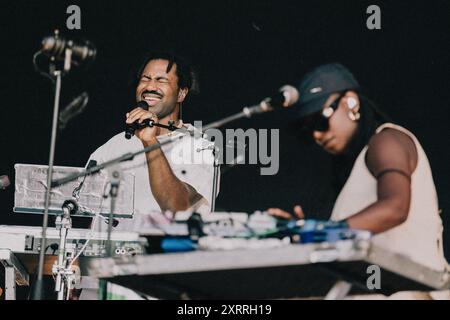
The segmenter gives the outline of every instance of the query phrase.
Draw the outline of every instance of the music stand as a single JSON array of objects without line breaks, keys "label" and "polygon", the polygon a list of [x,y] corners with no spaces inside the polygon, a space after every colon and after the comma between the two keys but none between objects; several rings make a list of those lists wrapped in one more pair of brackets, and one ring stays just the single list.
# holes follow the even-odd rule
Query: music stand
[{"label": "music stand", "polygon": [[[48,172],[48,166],[38,165],[15,164],[16,180],[14,212],[41,214],[46,213],[57,216],[56,227],[60,233],[59,251],[57,263],[53,266],[52,271],[56,278],[55,289],[58,293],[58,300],[65,300],[69,291],[75,284],[75,275],[71,267],[74,257],[73,253],[67,254],[66,247],[67,235],[72,226],[71,217],[76,216],[92,217],[101,216],[108,216],[111,222],[116,218],[132,218],[134,211],[134,176],[130,173],[111,176],[103,172],[85,179],[79,178],[83,181],[84,189],[78,189],[82,181],[75,180],[62,186],[54,187],[51,191],[52,197],[46,207],[43,201],[48,189],[45,182]],[[53,166],[53,174],[56,178],[82,171],[84,168]],[[107,201],[106,189],[109,184],[111,185],[109,195],[112,201]],[[108,236],[108,251],[111,255],[112,247]],[[76,188],[79,194],[74,198],[73,192]],[[120,193],[118,190],[119,182],[121,186]],[[112,223],[107,223],[111,228]],[[118,172],[114,169],[113,173]]]}]

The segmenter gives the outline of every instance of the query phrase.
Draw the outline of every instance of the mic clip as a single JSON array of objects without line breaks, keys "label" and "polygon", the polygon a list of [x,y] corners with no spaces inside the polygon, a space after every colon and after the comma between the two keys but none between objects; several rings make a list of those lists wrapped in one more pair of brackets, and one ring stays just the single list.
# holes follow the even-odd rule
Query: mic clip
[{"label": "mic clip", "polygon": [[248,107],[244,107],[242,111],[247,118],[251,118],[253,115],[262,113],[274,110],[270,103],[272,99],[268,98],[267,98],[263,100],[257,105],[252,106]]},{"label": "mic clip", "polygon": [[135,122],[127,125],[127,127],[125,131],[125,138],[129,140],[133,136],[135,131],[146,127],[153,127],[155,123],[154,122],[154,121],[150,119],[146,119],[141,123]]},{"label": "mic clip", "polygon": [[167,129],[167,130],[172,131],[174,131],[180,129],[176,126],[174,121],[169,121],[168,125],[161,124],[156,122],[155,121],[150,119],[146,119],[141,123],[135,122],[131,124],[128,125],[125,132],[125,138],[130,140],[133,135],[134,135],[134,131],[137,130],[147,127],[154,127],[154,126]]},{"label": "mic clip", "polygon": [[[118,227],[116,226],[120,223],[119,222],[117,219],[113,218],[112,227],[115,227],[113,228]],[[102,216],[103,219],[106,224],[109,225],[109,220],[110,222],[109,218],[107,218]]]}]

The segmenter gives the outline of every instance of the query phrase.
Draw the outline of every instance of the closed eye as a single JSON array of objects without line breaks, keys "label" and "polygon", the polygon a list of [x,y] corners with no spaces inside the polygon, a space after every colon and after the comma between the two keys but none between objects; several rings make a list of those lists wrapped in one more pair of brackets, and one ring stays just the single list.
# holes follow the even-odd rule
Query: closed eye
[{"label": "closed eye", "polygon": [[156,80],[161,83],[168,83],[169,81],[169,79],[165,77],[157,77]]},{"label": "closed eye", "polygon": [[[167,77],[159,76],[160,77],[156,77],[155,80],[159,83],[169,83],[169,79]],[[141,77],[140,81],[145,81],[143,82],[150,81],[153,79],[149,76],[144,75],[144,76]]]}]

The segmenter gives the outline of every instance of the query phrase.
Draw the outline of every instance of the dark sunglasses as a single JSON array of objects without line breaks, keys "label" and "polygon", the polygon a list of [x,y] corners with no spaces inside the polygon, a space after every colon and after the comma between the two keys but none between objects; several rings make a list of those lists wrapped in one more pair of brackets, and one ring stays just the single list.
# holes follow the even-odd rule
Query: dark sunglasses
[{"label": "dark sunglasses", "polygon": [[310,133],[314,131],[318,131],[323,132],[327,131],[329,128],[329,120],[339,106],[340,100],[344,97],[346,92],[342,92],[329,106],[316,113],[312,115],[307,117],[301,121],[300,125],[303,131]]}]

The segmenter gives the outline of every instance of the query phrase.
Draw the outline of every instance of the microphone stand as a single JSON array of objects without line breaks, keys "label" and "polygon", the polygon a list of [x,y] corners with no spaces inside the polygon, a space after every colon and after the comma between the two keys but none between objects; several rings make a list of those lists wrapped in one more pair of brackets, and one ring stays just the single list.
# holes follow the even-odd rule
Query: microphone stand
[{"label": "microphone stand", "polygon": [[[54,63],[56,57],[51,57],[50,70],[50,75],[55,78],[55,88],[54,103],[52,125],[51,137],[50,141],[49,162],[47,176],[47,185],[45,197],[44,212],[42,228],[42,237],[39,255],[38,274],[32,295],[32,300],[42,300],[43,296],[43,275],[46,240],[46,231],[48,224],[48,214],[50,203],[51,190],[52,186],[51,184],[53,173],[54,160],[56,140],[60,100],[61,88],[61,83],[63,72],[67,72],[70,70],[71,62],[71,55],[72,51],[70,49],[66,49],[65,53],[64,66],[63,70],[57,70],[56,66]],[[60,31],[55,30],[55,37],[57,37]]]},{"label": "microphone stand", "polygon": [[[177,139],[181,138],[185,135],[181,135],[174,138],[170,138],[163,141],[152,144],[140,150],[133,152],[126,153],[121,156],[112,159],[101,164],[96,165],[85,169],[77,173],[70,174],[62,178],[51,181],[51,187],[57,187],[68,183],[79,178],[98,173],[101,170],[125,161],[132,160],[135,156],[143,153],[147,153],[159,148],[164,145],[171,143]],[[178,128],[172,124],[168,125],[165,125],[157,123],[152,123],[148,126],[156,126],[166,128],[172,131],[176,131],[185,134],[192,134],[194,133],[184,128]]]},{"label": "microphone stand", "polygon": [[[223,126],[228,123],[245,117],[248,118],[252,117],[254,115],[273,110],[273,109],[270,105],[270,99],[264,99],[260,104],[247,107],[244,107],[241,112],[235,114],[222,119],[211,123],[202,128],[204,133],[209,129],[218,128]],[[219,170],[220,164],[218,159],[220,154],[215,146],[213,153],[214,155],[214,164],[213,185],[211,205],[211,212],[215,212],[216,195],[218,186],[218,180]]]},{"label": "microphone stand", "polygon": [[[71,215],[76,213],[79,209],[78,202],[80,196],[80,192],[85,180],[83,180],[72,192],[72,198],[65,201],[62,206],[63,214],[56,217],[56,223],[55,221],[56,228],[59,232],[60,239],[58,249],[58,259],[52,267],[52,272],[55,277],[55,290],[57,293],[57,300],[68,300],[70,295],[70,290],[76,286],[77,282],[75,275],[75,273],[71,267],[71,264],[76,252],[72,251],[66,251],[67,239],[68,233],[72,226]],[[91,161],[87,166],[89,168],[91,165]]]},{"label": "microphone stand", "polygon": [[68,300],[71,288],[72,290],[76,283],[74,276],[74,271],[69,267],[75,253],[73,252],[66,252],[67,236],[69,231],[72,226],[71,216],[72,212],[76,212],[77,207],[67,201],[62,205],[63,215],[59,215],[56,219],[56,227],[59,231],[60,239],[58,250],[58,259],[52,267],[52,271],[53,275],[56,275],[55,282],[55,290],[57,293],[57,300]]},{"label": "microphone stand", "polygon": [[213,175],[213,186],[212,190],[211,207],[211,212],[215,211],[216,200],[219,176],[219,170],[220,166],[219,159],[219,154],[220,150],[215,146],[214,147],[213,153],[214,157],[214,165],[213,163],[214,168]]},{"label": "microphone stand", "polygon": [[[70,174],[65,177],[51,181],[51,187],[57,187],[79,178],[98,173],[99,171],[108,167],[113,166],[125,161],[131,160],[137,155],[150,152],[164,145],[175,141],[175,139],[168,139],[151,145],[150,145],[138,151],[124,154],[123,155],[95,166],[88,168],[77,173]],[[255,114],[257,114],[272,110],[272,108],[267,99],[264,100],[258,105],[243,108],[241,112],[218,121],[209,124],[205,126],[203,131],[214,128],[218,128],[230,122],[244,117],[248,118]],[[113,219],[113,212],[115,208],[115,199],[117,195],[121,175],[120,170],[116,169],[112,170],[111,188],[110,192],[111,198],[111,211],[109,216],[108,237],[108,249],[107,251],[110,257],[113,255],[111,240],[112,225]],[[218,155],[217,148],[214,146],[214,169],[213,184],[211,210],[214,211],[215,207],[215,200],[217,189],[218,177],[220,164],[218,160]],[[145,125],[152,126],[156,126],[183,133],[179,138],[183,137],[186,134],[193,134],[193,132],[182,128],[178,128],[172,124],[166,125],[150,122]]]},{"label": "microphone stand", "polygon": [[122,174],[122,171],[119,165],[114,165],[111,169],[109,173],[110,179],[110,189],[109,193],[111,198],[111,202],[110,209],[108,225],[107,251],[108,257],[113,257],[114,252],[112,244],[111,237],[112,230],[114,218],[114,213],[116,204],[116,200],[118,195],[118,191]]},{"label": "microphone stand", "polygon": [[222,119],[211,123],[202,128],[205,133],[209,129],[222,127],[224,125],[228,123],[245,117],[250,119],[253,115],[262,113],[273,110],[273,107],[269,104],[270,100],[267,98],[260,102],[260,104],[255,105],[243,108],[241,112],[235,114]]},{"label": "microphone stand", "polygon": [[62,178],[54,180],[50,183],[52,187],[57,187],[68,183],[81,177],[82,177],[98,173],[101,170],[121,162],[131,160],[137,155],[144,153],[150,152],[168,143],[174,141],[170,139],[165,141],[156,143],[148,146],[138,151],[130,153],[127,153],[123,155],[113,159],[100,164],[94,166],[76,173],[70,174]]},{"label": "microphone stand", "polygon": [[[178,130],[183,133],[183,135],[150,145],[138,151],[130,153],[127,153],[121,156],[108,161],[101,164],[90,167],[78,173],[70,174],[65,177],[51,181],[51,187],[55,187],[63,185],[78,178],[97,173],[101,170],[108,167],[113,167],[110,171],[111,183],[110,193],[111,199],[111,206],[109,216],[107,243],[106,252],[109,257],[112,257],[114,253],[111,238],[112,229],[114,221],[114,213],[116,201],[121,175],[120,167],[118,164],[125,161],[131,160],[138,154],[150,152],[164,145],[183,137],[187,133],[192,133],[187,130],[180,130],[173,126],[172,131]],[[101,288],[102,298],[107,300],[106,291],[106,284],[102,283]],[[72,274],[72,270],[61,269],[62,273],[66,272],[68,276],[64,279],[71,279]],[[70,283],[66,286],[70,289]]]},{"label": "microphone stand", "polygon": [[[111,238],[114,216],[115,204],[122,173],[120,169],[119,163],[133,159],[138,154],[150,152],[164,145],[175,141],[175,139],[168,139],[148,146],[136,152],[128,153],[98,165],[90,167],[78,173],[71,174],[67,176],[47,183],[51,187],[55,187],[63,185],[78,178],[97,173],[101,170],[109,167],[113,167],[110,171],[111,185],[110,191],[111,203],[108,225],[107,249],[106,251],[109,257],[113,257],[114,252]],[[250,118],[252,115],[262,113],[273,109],[264,99],[259,105],[244,108],[241,112],[209,124],[205,126],[203,131],[214,128],[218,128],[232,121],[245,117]],[[64,289],[65,283],[60,280],[70,281],[66,286],[68,295],[73,275],[73,271],[65,268],[67,259],[65,262],[60,252],[58,259],[58,265],[53,267],[54,271],[57,275],[56,287],[58,292],[58,299],[64,299]],[[219,151],[215,145],[213,149],[214,159],[214,168],[213,183],[211,203],[211,212],[214,212],[215,208],[220,163],[219,162]],[[70,228],[70,212],[63,209],[65,214],[62,218],[60,231],[61,237],[60,244],[60,248],[64,251],[68,228]],[[178,131],[184,134],[176,138],[180,138],[187,134],[194,134],[188,130],[175,127],[173,123],[166,125],[150,122],[145,125],[162,127],[172,131]],[[107,282],[101,282],[100,290],[103,300],[107,300]],[[65,213],[69,214],[68,218]]]}]

